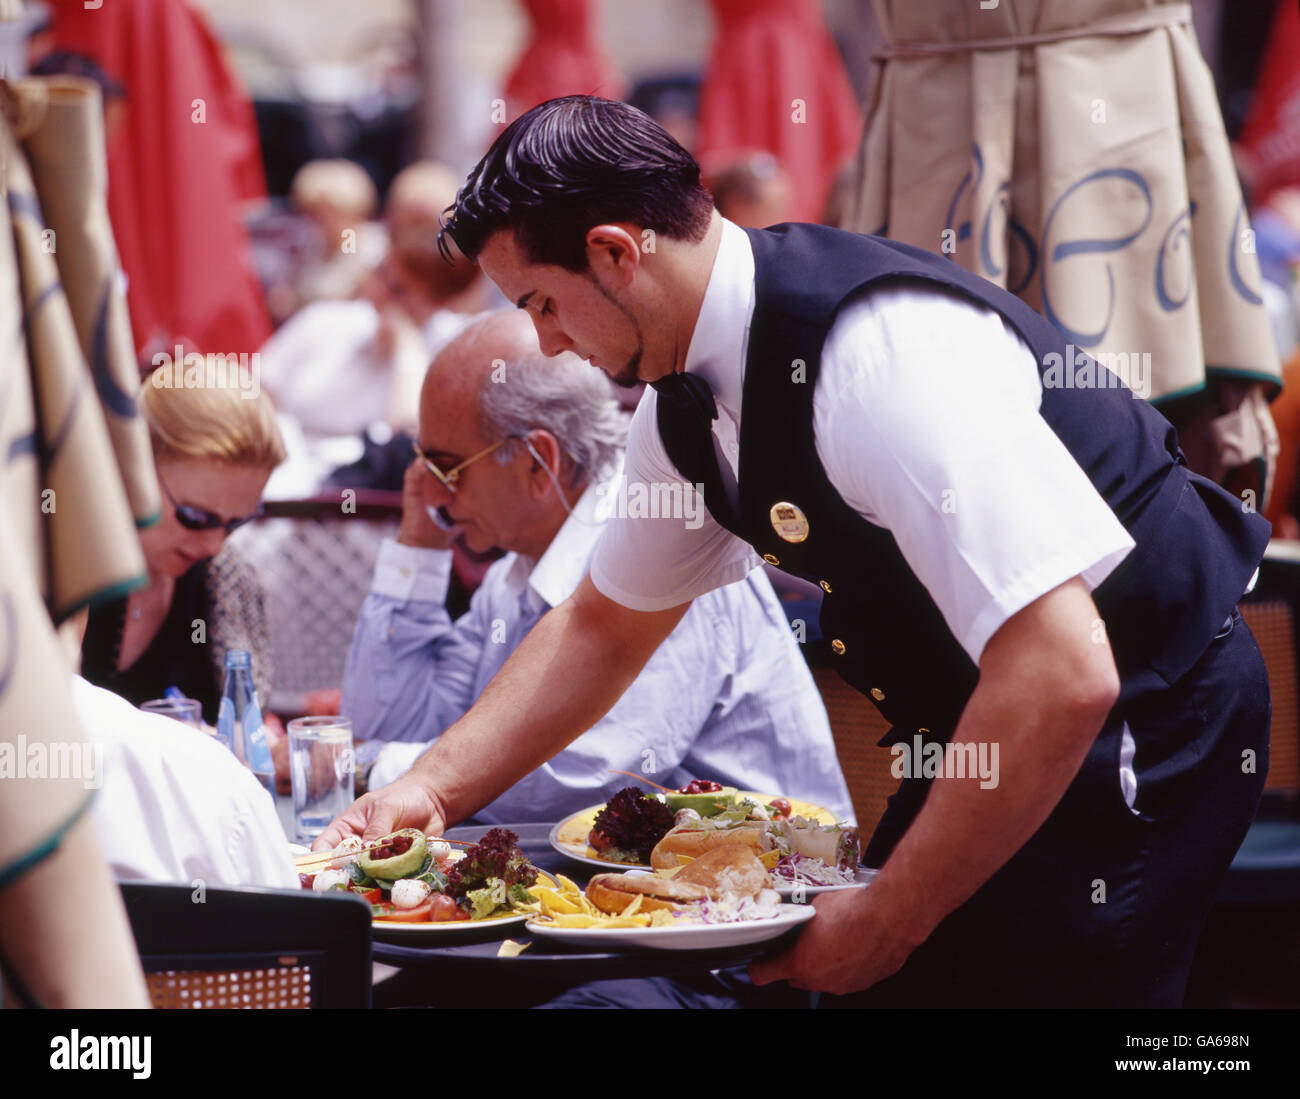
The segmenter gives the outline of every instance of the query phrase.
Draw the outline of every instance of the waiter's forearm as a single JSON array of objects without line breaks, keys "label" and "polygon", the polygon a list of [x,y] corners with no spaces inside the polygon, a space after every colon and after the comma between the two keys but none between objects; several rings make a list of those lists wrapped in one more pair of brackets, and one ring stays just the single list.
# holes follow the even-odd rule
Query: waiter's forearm
[{"label": "waiter's forearm", "polygon": [[409,774],[428,791],[448,824],[462,819],[488,803],[600,720],[612,707],[685,612],[687,605],[661,612],[639,614],[610,603],[585,579],[573,597],[544,616],[489,684],[469,713],[449,727]]},{"label": "waiter's forearm", "polygon": [[[1065,793],[1105,721],[1118,692],[1118,680],[1108,646],[1090,638],[1083,647],[1026,646],[1021,638],[999,638],[1001,648],[987,663],[981,662],[981,681],[967,703],[952,743],[998,746],[997,784],[983,789],[979,778],[936,778],[924,806],[872,885],[873,899],[906,925],[918,942],[993,875],[1042,825]],[[1065,594],[1057,603],[1078,604],[1078,592]],[[1086,616],[1073,620],[1082,628]]]}]

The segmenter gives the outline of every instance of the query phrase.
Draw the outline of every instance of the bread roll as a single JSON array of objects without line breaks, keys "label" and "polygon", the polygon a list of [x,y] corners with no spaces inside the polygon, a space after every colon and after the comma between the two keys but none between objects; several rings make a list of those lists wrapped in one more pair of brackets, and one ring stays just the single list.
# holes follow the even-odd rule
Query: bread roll
[{"label": "bread roll", "polygon": [[641,910],[649,912],[659,910],[675,911],[679,908],[708,898],[709,893],[706,887],[700,884],[679,881],[646,874],[619,874],[608,873],[595,875],[585,889],[587,899],[604,913],[619,914],[632,904],[636,896],[642,896]]},{"label": "bread roll", "polygon": [[656,869],[669,869],[681,865],[678,854],[697,858],[713,848],[739,845],[756,852],[765,850],[764,837],[767,821],[745,821],[730,823],[724,827],[717,827],[706,820],[672,828],[651,852],[651,866]]},{"label": "bread roll", "polygon": [[736,844],[714,847],[681,869],[673,878],[675,882],[696,884],[706,887],[713,899],[754,897],[765,888],[771,888],[771,878],[750,847]]}]

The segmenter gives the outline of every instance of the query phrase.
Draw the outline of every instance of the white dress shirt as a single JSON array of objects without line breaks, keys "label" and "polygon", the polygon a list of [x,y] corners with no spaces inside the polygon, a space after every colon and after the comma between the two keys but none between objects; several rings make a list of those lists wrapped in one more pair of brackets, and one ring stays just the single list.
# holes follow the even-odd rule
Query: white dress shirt
[{"label": "white dress shirt", "polygon": [[[825,342],[814,400],[814,434],[818,456],[835,490],[864,518],[891,531],[911,568],[930,593],[954,636],[977,665],[986,642],[1009,617],[1042,595],[1079,574],[1093,591],[1135,544],[1071,455],[1038,413],[1042,392],[1036,362],[1023,340],[996,314],[947,292],[910,283],[869,292],[840,311]],[[698,530],[646,518],[616,517],[593,556],[591,579],[601,592],[631,609],[665,609],[741,577],[758,562],[751,548],[709,517]],[[754,258],[744,231],[724,219],[721,242],[684,366],[710,383],[720,412],[713,426],[719,451],[738,474],[738,435],[749,324],[754,310]],[[626,462],[628,483],[681,482],[657,432],[655,391],[648,388],[633,417]]]},{"label": "white dress shirt", "polygon": [[[610,769],[634,772],[664,786],[677,787],[698,776],[734,786],[803,798],[851,820],[852,807],[820,696],[769,581],[762,570],[698,599],[608,715],[571,745],[474,816],[485,823],[552,821],[603,800],[635,780]],[[381,549],[371,590],[363,606],[345,672],[343,711],[353,720],[355,737],[414,742],[386,745],[370,773],[372,789],[399,778],[443,729],[466,712],[541,615],[573,593],[586,571],[609,509],[601,506],[607,487],[590,486],[539,561],[510,554],[490,567],[466,614],[452,624],[444,605],[451,566],[451,552],[408,547],[389,541]]]},{"label": "white dress shirt", "polygon": [[444,309],[434,313],[420,331],[417,346],[398,345],[391,355],[379,356],[373,345],[379,325],[379,313],[369,300],[358,299],[346,301],[319,301],[303,307],[291,317],[266,342],[257,355],[261,382],[272,395],[278,412],[293,417],[308,436],[352,436],[389,417],[395,387],[417,390],[431,358],[474,317]]},{"label": "white dress shirt", "polygon": [[118,879],[169,882],[216,887],[251,886],[298,889],[299,883],[284,832],[270,797],[254,777],[218,740],[170,718],[143,712],[113,693],[75,675],[72,686],[73,702],[88,739],[102,750],[102,785],[92,803],[92,814],[101,849]]}]

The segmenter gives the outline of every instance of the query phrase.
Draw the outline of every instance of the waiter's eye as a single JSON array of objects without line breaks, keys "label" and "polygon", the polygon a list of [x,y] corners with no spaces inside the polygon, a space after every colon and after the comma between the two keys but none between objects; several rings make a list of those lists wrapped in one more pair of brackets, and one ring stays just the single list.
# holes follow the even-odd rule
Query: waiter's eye
[{"label": "waiter's eye", "polygon": [[547,298],[540,312],[541,317],[551,315],[555,312],[552,307],[552,299]]}]

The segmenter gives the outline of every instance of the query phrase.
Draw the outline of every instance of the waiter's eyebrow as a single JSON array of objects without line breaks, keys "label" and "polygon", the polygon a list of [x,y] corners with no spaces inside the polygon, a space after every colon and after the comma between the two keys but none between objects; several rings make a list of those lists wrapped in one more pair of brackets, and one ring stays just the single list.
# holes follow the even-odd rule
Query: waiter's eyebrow
[{"label": "waiter's eyebrow", "polygon": [[522,309],[526,309],[529,302],[536,292],[537,291],[530,291],[516,301],[517,308]]}]

